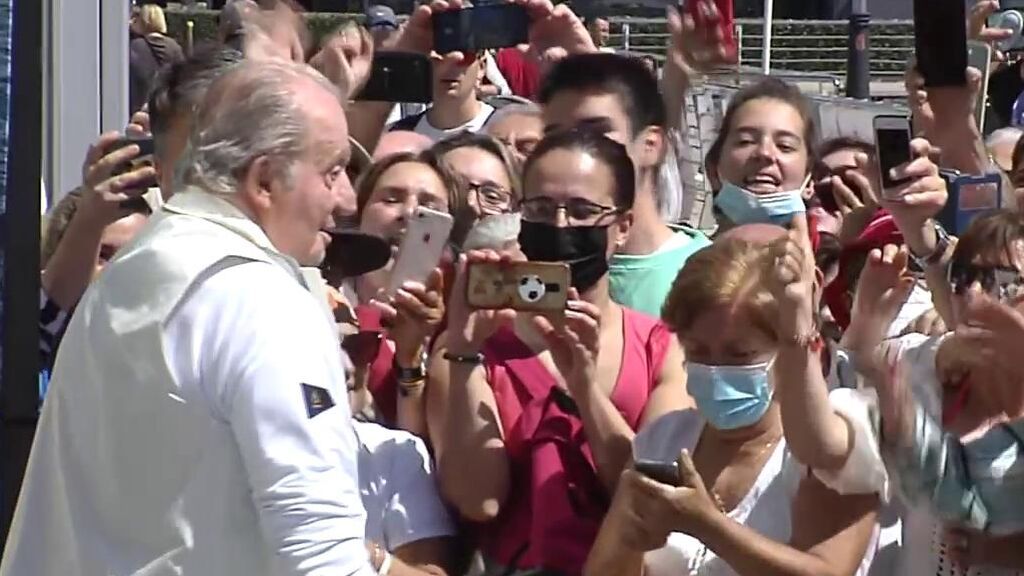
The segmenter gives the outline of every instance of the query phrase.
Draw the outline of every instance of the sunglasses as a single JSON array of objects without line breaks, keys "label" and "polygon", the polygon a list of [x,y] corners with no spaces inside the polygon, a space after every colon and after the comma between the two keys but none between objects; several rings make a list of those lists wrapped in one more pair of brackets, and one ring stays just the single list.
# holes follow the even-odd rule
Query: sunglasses
[{"label": "sunglasses", "polygon": [[1024,280],[1021,276],[1021,272],[1014,267],[1000,266],[981,266],[969,263],[953,263],[949,269],[949,282],[955,294],[964,295],[973,284],[978,283],[984,292],[1000,300],[1006,300],[1014,298],[1024,293]]}]

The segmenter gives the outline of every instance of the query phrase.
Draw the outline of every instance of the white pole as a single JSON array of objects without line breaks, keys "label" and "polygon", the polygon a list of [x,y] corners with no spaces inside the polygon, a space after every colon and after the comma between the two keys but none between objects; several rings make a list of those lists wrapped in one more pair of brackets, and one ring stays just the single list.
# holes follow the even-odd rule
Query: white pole
[{"label": "white pole", "polygon": [[765,0],[762,57],[762,72],[766,75],[770,74],[771,64],[772,34],[773,14],[774,0]]}]

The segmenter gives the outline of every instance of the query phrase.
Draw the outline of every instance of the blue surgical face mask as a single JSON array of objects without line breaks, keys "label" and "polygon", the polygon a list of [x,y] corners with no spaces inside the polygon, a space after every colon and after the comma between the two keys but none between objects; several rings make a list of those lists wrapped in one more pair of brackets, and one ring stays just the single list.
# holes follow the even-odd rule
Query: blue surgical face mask
[{"label": "blue surgical face mask", "polygon": [[773,224],[784,226],[790,222],[795,214],[807,212],[802,195],[803,187],[795,190],[758,195],[724,180],[722,187],[714,200],[715,206],[732,222],[737,225],[757,223]]},{"label": "blue surgical face mask", "polygon": [[731,430],[752,425],[759,421],[770,406],[772,399],[772,393],[768,377],[770,362],[744,366],[711,366],[688,361],[687,366],[687,390],[694,399],[701,414],[711,425],[720,430]]}]

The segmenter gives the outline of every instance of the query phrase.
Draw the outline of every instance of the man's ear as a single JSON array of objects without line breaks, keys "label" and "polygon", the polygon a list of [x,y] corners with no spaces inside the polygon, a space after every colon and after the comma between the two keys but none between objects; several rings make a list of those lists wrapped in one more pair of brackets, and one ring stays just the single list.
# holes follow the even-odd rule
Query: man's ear
[{"label": "man's ear", "polygon": [[264,155],[254,160],[244,172],[239,181],[238,196],[250,209],[259,214],[269,209],[273,201],[271,192],[274,185],[275,176],[272,164],[269,158]]},{"label": "man's ear", "polygon": [[637,151],[637,160],[639,164],[638,169],[655,168],[660,165],[664,158],[667,151],[667,142],[664,129],[660,127],[653,126],[649,126],[642,130],[635,140]]}]

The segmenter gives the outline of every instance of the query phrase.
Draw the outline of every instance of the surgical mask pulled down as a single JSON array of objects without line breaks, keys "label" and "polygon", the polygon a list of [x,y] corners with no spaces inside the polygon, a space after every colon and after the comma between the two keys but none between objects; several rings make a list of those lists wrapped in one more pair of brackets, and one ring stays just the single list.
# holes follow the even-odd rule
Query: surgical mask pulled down
[{"label": "surgical mask pulled down", "polygon": [[759,421],[767,411],[772,401],[772,389],[769,383],[769,371],[772,363],[768,362],[742,366],[715,366],[691,362],[686,363],[688,392],[694,399],[701,414],[711,425],[720,430],[732,430],[752,425]]},{"label": "surgical mask pulled down", "polygon": [[723,182],[721,189],[714,199],[715,206],[732,222],[737,225],[761,223],[785,226],[791,221],[794,215],[807,212],[802,192],[811,178],[809,174],[801,186],[797,189],[767,194],[757,194],[727,181]]}]

